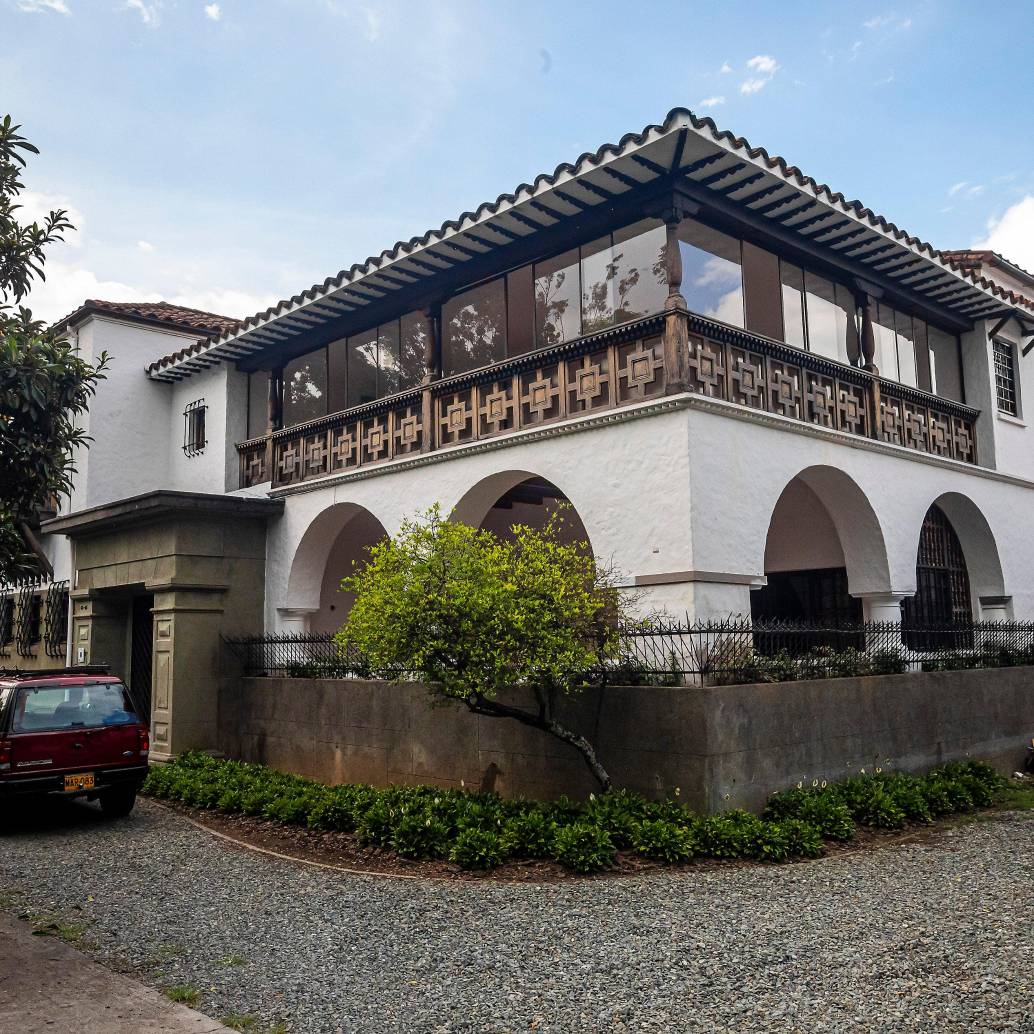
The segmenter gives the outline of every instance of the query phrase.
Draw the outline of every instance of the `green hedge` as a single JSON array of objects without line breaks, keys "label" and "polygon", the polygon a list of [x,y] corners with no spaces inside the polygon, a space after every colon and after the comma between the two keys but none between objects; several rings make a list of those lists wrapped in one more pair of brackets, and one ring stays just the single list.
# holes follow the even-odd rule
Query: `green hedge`
[{"label": "green hedge", "polygon": [[1007,784],[990,766],[975,761],[942,765],[924,776],[874,773],[824,787],[801,787],[774,795],[760,817],[738,810],[705,817],[688,812],[676,799],[654,802],[623,790],[595,796],[580,804],[566,798],[546,803],[423,786],[379,789],[359,784],[328,786],[261,766],[188,753],[172,763],[153,767],[143,789],[152,796],[196,807],[255,816],[321,830],[354,833],[362,844],[392,850],[406,858],[448,859],[466,869],[490,870],[508,858],[552,858],[574,872],[589,873],[611,867],[617,850],[630,850],[668,864],[683,864],[697,857],[725,859],[747,858],[774,862],[823,854],[825,840],[850,840],[857,824],[890,829],[994,803]]}]

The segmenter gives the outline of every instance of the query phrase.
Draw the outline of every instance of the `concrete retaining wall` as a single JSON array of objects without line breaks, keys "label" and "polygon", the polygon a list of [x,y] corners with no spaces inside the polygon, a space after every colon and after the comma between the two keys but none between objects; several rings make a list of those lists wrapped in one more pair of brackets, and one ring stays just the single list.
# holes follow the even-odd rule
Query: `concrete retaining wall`
[{"label": "concrete retaining wall", "polygon": [[[1020,767],[1026,742],[1034,735],[1034,667],[706,688],[613,687],[569,703],[564,718],[592,740],[617,784],[654,797],[680,790],[681,798],[696,809],[759,808],[772,791],[814,779],[834,780],[876,766],[918,771],[945,760],[971,757],[991,760],[1007,771]],[[220,695],[220,748],[227,754],[329,782],[414,783],[477,787],[537,797],[582,796],[596,788],[579,755],[549,736],[507,720],[473,716],[458,704],[434,705],[425,686],[393,686],[382,682],[255,678],[227,680]]]}]

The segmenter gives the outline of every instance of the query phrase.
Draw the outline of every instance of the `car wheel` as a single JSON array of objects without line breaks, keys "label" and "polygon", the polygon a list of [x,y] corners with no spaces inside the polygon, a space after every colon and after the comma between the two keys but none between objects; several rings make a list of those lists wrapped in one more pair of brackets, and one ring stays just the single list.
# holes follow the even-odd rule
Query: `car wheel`
[{"label": "car wheel", "polygon": [[120,818],[128,815],[134,807],[137,793],[136,789],[129,790],[120,789],[103,792],[100,796],[100,802],[102,811],[105,816],[111,818]]}]

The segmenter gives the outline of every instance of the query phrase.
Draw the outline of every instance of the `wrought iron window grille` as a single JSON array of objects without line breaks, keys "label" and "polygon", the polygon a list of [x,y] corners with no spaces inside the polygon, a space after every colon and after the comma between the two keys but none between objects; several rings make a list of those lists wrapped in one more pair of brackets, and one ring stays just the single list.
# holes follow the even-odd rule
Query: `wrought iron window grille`
[{"label": "wrought iron window grille", "polygon": [[1014,416],[1018,415],[1018,397],[1015,366],[1015,348],[1011,343],[995,338],[993,342],[993,353],[997,404],[999,412]]},{"label": "wrought iron window grille", "polygon": [[34,580],[29,580],[20,584],[18,591],[18,601],[15,634],[15,643],[18,654],[25,659],[37,656],[33,651],[34,645],[40,642],[41,636],[42,604],[41,582]]},{"label": "wrought iron window grille", "polygon": [[53,658],[64,658],[66,654],[68,623],[69,589],[67,580],[51,584],[47,592],[43,620],[43,634],[42,638],[46,655]]},{"label": "wrought iron window grille", "polygon": [[189,404],[184,411],[184,440],[182,448],[186,456],[193,457],[203,452],[207,444],[206,431],[206,416],[207,406],[204,399],[199,399]]},{"label": "wrought iron window grille", "polygon": [[12,592],[3,592],[0,596],[0,657],[10,657],[10,648],[14,640],[15,597]]}]

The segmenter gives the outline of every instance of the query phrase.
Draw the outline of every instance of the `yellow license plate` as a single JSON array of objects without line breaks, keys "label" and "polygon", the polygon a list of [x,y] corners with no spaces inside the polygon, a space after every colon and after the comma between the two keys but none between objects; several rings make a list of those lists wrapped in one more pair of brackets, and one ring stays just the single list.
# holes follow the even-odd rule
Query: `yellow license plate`
[{"label": "yellow license plate", "polygon": [[64,788],[65,792],[72,791],[93,789],[95,784],[94,773],[82,773],[80,774],[72,774],[64,776]]}]

